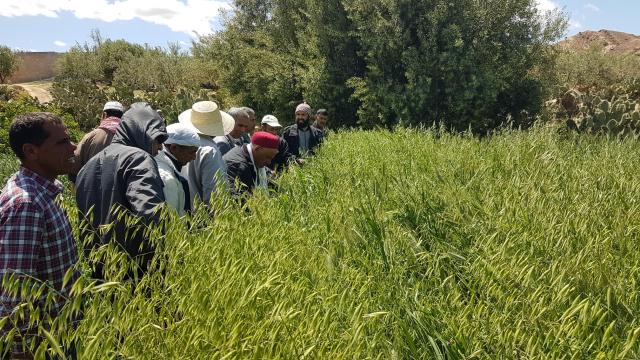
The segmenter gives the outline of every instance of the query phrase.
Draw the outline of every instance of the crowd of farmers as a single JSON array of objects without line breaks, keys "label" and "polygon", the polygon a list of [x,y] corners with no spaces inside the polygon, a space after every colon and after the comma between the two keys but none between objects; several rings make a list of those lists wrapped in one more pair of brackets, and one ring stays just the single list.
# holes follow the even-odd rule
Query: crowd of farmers
[{"label": "crowd of farmers", "polygon": [[[6,288],[9,281],[41,283],[54,291],[42,293],[41,303],[53,295],[53,305],[48,311],[53,318],[61,309],[72,285],[79,276],[76,264],[78,260],[77,244],[83,244],[85,252],[112,243],[138,265],[127,273],[126,280],[136,281],[147,271],[154,254],[154,248],[144,229],[162,227],[161,208],[187,218],[198,207],[207,207],[212,198],[227,193],[241,202],[253,194],[276,186],[273,180],[290,166],[301,166],[323,141],[327,134],[328,111],[321,109],[313,112],[310,105],[303,103],[294,108],[295,121],[285,129],[274,115],[264,115],[258,125],[255,111],[247,107],[234,107],[225,112],[213,101],[199,101],[174,119],[165,119],[147,103],[134,103],[127,110],[120,102],[110,101],[104,105],[101,122],[75,146],[62,119],[51,113],[29,113],[15,117],[9,129],[9,143],[21,165],[19,171],[9,178],[0,194],[0,317],[9,319],[25,300]],[[1,354],[3,359],[29,359],[33,355],[22,346],[25,340],[37,337],[27,321],[7,320],[0,328],[0,338],[16,327],[13,348]],[[59,204],[63,187],[59,178],[68,175],[75,197],[81,226],[80,241],[74,239],[68,215]],[[96,260],[90,264],[93,280],[105,281],[102,264]],[[68,357],[75,357],[75,350],[71,347],[66,349]]]}]

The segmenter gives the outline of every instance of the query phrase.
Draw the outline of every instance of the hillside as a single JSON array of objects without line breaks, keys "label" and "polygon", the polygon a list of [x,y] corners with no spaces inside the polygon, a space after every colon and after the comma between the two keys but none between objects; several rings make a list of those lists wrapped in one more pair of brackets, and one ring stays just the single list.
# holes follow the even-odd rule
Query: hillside
[{"label": "hillside", "polygon": [[601,30],[597,31],[587,31],[581,32],[562,41],[558,45],[564,50],[583,51],[593,47],[602,47],[604,53],[619,54],[633,54],[640,55],[640,36],[635,35],[622,32],[607,30]]}]

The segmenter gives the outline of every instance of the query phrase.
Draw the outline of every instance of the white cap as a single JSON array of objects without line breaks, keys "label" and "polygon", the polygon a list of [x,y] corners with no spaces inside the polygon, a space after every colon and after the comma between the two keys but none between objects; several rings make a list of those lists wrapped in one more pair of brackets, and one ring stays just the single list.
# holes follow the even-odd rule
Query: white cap
[{"label": "white cap", "polygon": [[198,134],[195,129],[191,127],[184,124],[179,123],[175,123],[170,125],[166,127],[168,138],[163,144],[173,144],[185,146],[196,147],[200,147],[200,138]]},{"label": "white cap", "polygon": [[112,110],[119,111],[124,113],[124,109],[123,105],[119,102],[115,101],[108,101],[104,106],[103,111]]},{"label": "white cap", "polygon": [[276,117],[272,115],[267,115],[263,117],[261,121],[261,124],[265,124],[275,128],[279,128],[283,126],[281,125]]}]

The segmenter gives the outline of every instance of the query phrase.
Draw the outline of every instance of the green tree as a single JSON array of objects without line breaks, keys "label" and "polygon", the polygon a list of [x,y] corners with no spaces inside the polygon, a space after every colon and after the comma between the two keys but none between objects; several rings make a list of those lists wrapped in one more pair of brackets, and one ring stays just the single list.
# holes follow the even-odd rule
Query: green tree
[{"label": "green tree", "polygon": [[363,48],[367,65],[367,75],[352,80],[355,94],[365,105],[360,110],[360,118],[368,123],[401,124],[436,124],[460,131],[470,128],[476,132],[483,133],[505,123],[521,126],[529,125],[543,102],[543,85],[531,74],[536,68],[548,66],[554,58],[548,46],[563,33],[567,21],[561,13],[540,14],[534,0],[517,0],[506,3],[501,0],[476,1],[470,0],[346,0],[347,8],[353,21],[357,24],[357,36]]},{"label": "green tree", "polygon": [[458,131],[470,128],[480,134],[506,123],[525,127],[532,123],[545,95],[546,80],[555,56],[550,46],[564,32],[567,18],[560,12],[541,14],[534,0],[490,0],[481,2],[473,0],[312,0],[236,0],[221,32],[199,39],[193,54],[216,65],[221,84],[235,102],[252,106],[290,119],[293,105],[304,98],[315,107],[327,107],[333,112],[337,125],[392,126],[397,125],[437,124]]},{"label": "green tree", "polygon": [[60,58],[57,64],[57,72],[52,91],[55,105],[67,112],[75,116],[84,132],[92,129],[98,122],[103,104],[109,100],[117,100],[126,105],[138,101],[147,101],[155,108],[163,111],[165,118],[171,122],[176,120],[179,113],[189,108],[193,102],[201,100],[213,100],[223,104],[223,99],[217,91],[218,87],[214,70],[211,65],[191,56],[176,44],[169,44],[168,49],[132,44],[122,40],[103,39],[99,32],[93,30],[90,41],[82,45],[78,44]]},{"label": "green tree", "polygon": [[216,69],[220,87],[229,96],[229,105],[244,105],[253,107],[262,112],[272,113],[284,121],[292,117],[294,107],[296,102],[302,101],[301,76],[304,70],[302,57],[296,52],[299,48],[296,33],[297,24],[301,23],[300,7],[292,2],[290,7],[279,6],[281,0],[240,0],[235,2],[234,16],[226,21],[224,31],[201,38],[192,49],[194,56],[204,62],[209,62]]},{"label": "green tree", "polygon": [[10,48],[4,45],[0,45],[0,84],[5,83],[12,74],[18,69],[20,64],[20,60],[16,53]]}]

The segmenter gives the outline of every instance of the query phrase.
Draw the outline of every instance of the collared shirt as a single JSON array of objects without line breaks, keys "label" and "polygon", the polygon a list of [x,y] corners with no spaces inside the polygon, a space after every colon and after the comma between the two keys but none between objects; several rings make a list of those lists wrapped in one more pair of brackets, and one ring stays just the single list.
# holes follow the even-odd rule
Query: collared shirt
[{"label": "collared shirt", "polygon": [[[26,168],[23,167],[9,179],[0,196],[0,281],[5,277],[27,275],[40,281],[48,283],[59,295],[66,296],[78,276],[78,272],[74,269],[70,281],[63,289],[63,280],[68,270],[74,267],[77,261],[77,250],[67,215],[54,199],[62,192],[62,184],[57,181],[53,182]],[[0,289],[0,318],[9,315],[21,301]],[[50,310],[52,315],[57,314],[64,304],[63,298],[54,295],[55,302]],[[42,304],[48,295],[46,290],[39,300]]]},{"label": "collared shirt", "polygon": [[[174,174],[176,178],[180,183],[184,192],[185,196],[184,213],[191,213],[191,207],[189,183],[187,179],[182,175],[181,171],[183,167],[174,155],[169,151],[165,148],[162,152],[166,155],[173,165],[175,169],[174,170]],[[167,198],[166,187],[166,182],[165,185],[165,198]],[[165,181],[163,177],[163,182]],[[162,172],[161,175],[162,178]]]},{"label": "collared shirt", "polygon": [[304,130],[300,129],[298,129],[299,142],[299,149],[300,153],[304,153],[309,152],[310,148],[309,144],[311,135],[311,131],[310,127],[308,127]]},{"label": "collared shirt", "polygon": [[247,150],[250,156],[251,161],[255,171],[257,175],[256,184],[255,183],[256,188],[260,188],[267,189],[268,186],[266,170],[266,167],[262,167],[258,168],[255,163],[255,161],[253,155],[253,148],[252,144],[248,144],[247,146]]}]

